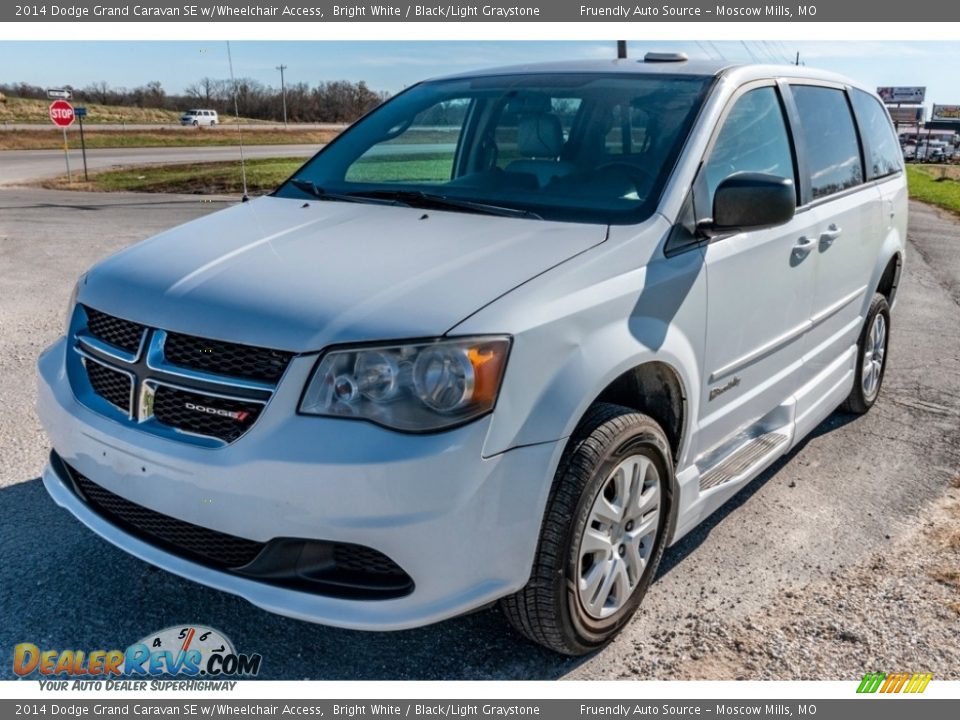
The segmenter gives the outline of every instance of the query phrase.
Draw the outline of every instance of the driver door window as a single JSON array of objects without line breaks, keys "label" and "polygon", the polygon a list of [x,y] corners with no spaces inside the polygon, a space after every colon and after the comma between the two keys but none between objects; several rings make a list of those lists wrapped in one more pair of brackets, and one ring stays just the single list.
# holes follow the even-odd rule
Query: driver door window
[{"label": "driver door window", "polygon": [[777,90],[772,85],[748,91],[738,99],[728,115],[716,140],[709,159],[704,168],[707,204],[705,209],[708,215],[712,215],[713,195],[718,185],[729,176],[741,172],[765,173],[791,179],[796,183],[793,156],[788,132]]}]

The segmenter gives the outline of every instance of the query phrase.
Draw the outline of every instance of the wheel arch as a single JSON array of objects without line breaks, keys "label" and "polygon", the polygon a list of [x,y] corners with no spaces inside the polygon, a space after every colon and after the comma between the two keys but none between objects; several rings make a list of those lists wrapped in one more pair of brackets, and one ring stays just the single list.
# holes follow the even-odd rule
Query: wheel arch
[{"label": "wheel arch", "polygon": [[894,303],[901,275],[903,262],[901,252],[897,251],[889,258],[881,274],[876,287],[876,292],[882,294],[887,300],[888,304],[892,307]]},{"label": "wheel arch", "polygon": [[589,406],[602,402],[624,406],[649,416],[659,424],[669,440],[674,464],[678,463],[686,434],[687,411],[688,402],[686,389],[678,371],[670,364],[661,360],[650,359],[626,370],[609,383],[593,400]]}]

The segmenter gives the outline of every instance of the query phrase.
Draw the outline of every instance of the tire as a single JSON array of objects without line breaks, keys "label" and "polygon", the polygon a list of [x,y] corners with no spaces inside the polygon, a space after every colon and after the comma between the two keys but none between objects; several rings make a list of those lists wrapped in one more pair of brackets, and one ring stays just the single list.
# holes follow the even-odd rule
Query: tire
[{"label": "tire", "polygon": [[[649,417],[622,406],[600,403],[593,405],[572,436],[563,455],[550,491],[530,580],[524,588],[501,601],[501,609],[515,629],[534,642],[564,655],[579,656],[596,650],[608,643],[630,621],[655,575],[668,537],[673,477],[673,464],[669,443],[661,427]],[[625,509],[619,521],[608,528],[596,521],[597,507],[615,485],[618,492],[604,508],[620,503]],[[609,574],[618,576],[605,595],[605,577],[595,586],[589,582],[610,567]],[[651,499],[654,485],[658,494],[655,509],[651,504],[635,522],[629,519],[629,512],[640,512]],[[617,480],[629,476],[629,491],[621,495]],[[604,536],[603,545],[601,550],[591,550],[599,536]],[[646,555],[643,565],[637,561],[640,555]]]},{"label": "tire", "polygon": [[[887,362],[890,331],[890,311],[886,298],[879,293],[874,295],[858,341],[857,361],[854,386],[846,400],[839,406],[842,411],[855,414],[866,414],[875,403],[881,388]],[[876,362],[877,346],[877,338],[876,334],[878,325],[881,327],[883,336],[879,344],[882,349],[879,363]]]},{"label": "tire", "polygon": [[193,122],[193,126],[195,127],[199,127],[199,121],[195,120]]}]

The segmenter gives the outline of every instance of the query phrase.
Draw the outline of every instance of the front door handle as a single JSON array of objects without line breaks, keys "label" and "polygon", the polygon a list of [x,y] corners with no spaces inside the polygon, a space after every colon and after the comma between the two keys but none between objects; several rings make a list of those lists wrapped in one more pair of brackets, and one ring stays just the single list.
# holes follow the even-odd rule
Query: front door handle
[{"label": "front door handle", "polygon": [[805,236],[801,236],[797,241],[792,250],[793,257],[798,261],[803,260],[810,252],[813,248],[815,244],[813,240]]},{"label": "front door handle", "polygon": [[833,242],[841,236],[842,230],[835,224],[831,224],[828,229],[821,234],[819,239],[820,241],[821,250],[829,249]]}]

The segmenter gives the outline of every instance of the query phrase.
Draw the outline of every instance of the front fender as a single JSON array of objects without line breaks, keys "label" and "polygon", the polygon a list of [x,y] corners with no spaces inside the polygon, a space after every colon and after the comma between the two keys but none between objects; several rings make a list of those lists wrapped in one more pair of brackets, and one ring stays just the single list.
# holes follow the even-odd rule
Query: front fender
[{"label": "front fender", "polygon": [[[609,241],[521,287],[455,328],[457,334],[512,332],[514,343],[497,405],[483,450],[486,457],[520,446],[555,441],[569,436],[587,409],[611,382],[628,370],[648,361],[660,361],[672,367],[683,385],[687,406],[684,414],[687,419],[697,417],[705,320],[706,284],[702,254],[697,250],[666,259],[659,249],[670,226],[659,216],[641,227],[612,227]],[[691,433],[687,432],[678,458],[684,462]]]}]

